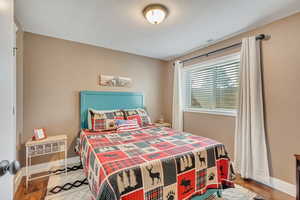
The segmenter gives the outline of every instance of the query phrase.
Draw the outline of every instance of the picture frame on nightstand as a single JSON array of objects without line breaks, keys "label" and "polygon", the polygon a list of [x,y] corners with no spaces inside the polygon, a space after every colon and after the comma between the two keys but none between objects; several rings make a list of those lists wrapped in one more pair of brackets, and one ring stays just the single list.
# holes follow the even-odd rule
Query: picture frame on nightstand
[{"label": "picture frame on nightstand", "polygon": [[46,138],[47,138],[46,131],[46,129],[44,128],[34,128],[34,140],[42,140]]}]

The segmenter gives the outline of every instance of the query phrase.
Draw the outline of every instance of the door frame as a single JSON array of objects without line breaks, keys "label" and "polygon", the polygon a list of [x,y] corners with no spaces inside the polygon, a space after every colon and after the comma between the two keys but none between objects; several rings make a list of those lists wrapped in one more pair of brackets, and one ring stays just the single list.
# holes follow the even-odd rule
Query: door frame
[{"label": "door frame", "polygon": [[[0,42],[0,89],[1,96],[0,101],[0,144],[0,160],[7,160],[11,161],[15,160],[16,156],[16,133],[14,132],[15,126],[14,118],[13,114],[14,106],[14,85],[14,64],[13,47],[15,34],[14,31],[14,1],[10,0],[0,0],[0,25],[1,29]],[[0,178],[0,189],[1,199],[13,199],[14,190],[13,189],[14,177],[8,173],[1,177]]]}]

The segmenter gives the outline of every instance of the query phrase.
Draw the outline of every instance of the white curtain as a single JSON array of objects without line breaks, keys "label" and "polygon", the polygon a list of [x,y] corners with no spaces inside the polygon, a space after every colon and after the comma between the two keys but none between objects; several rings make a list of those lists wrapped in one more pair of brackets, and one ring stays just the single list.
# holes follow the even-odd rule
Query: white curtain
[{"label": "white curtain", "polygon": [[239,103],[236,121],[235,144],[235,162],[234,162],[237,172],[240,173],[243,178],[250,178],[261,182],[268,183],[269,181],[269,170],[267,154],[266,139],[264,123],[262,84],[262,80],[260,54],[260,44],[255,37],[244,38],[242,42],[241,55],[240,80]]},{"label": "white curtain", "polygon": [[183,117],[182,98],[182,69],[183,65],[180,61],[176,61],[174,67],[173,89],[173,100],[172,119],[172,125],[173,129],[180,130],[178,131],[183,131]]}]

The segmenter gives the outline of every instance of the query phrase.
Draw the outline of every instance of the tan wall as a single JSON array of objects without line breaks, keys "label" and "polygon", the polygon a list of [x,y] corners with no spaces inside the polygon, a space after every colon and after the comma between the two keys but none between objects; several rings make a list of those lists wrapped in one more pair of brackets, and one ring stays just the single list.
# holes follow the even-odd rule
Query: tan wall
[{"label": "tan wall", "polygon": [[[69,156],[74,156],[74,140],[77,136],[80,130],[79,103],[79,91],[84,90],[92,90],[127,91],[144,92],[145,96],[145,104],[152,119],[157,120],[162,113],[162,92],[163,68],[165,68],[166,62],[149,58],[106,49],[64,40],[52,38],[25,32],[24,35],[24,137],[24,142],[32,136],[33,127],[46,127],[48,136],[63,133],[68,134],[69,148]],[[133,87],[129,88],[108,88],[98,86],[99,74],[124,76],[131,77],[133,81]],[[24,147],[21,152],[24,156]]]},{"label": "tan wall", "polygon": [[[262,41],[262,54],[265,104],[265,111],[267,138],[269,151],[272,176],[291,183],[295,183],[295,166],[293,154],[300,153],[300,135],[299,131],[300,113],[300,105],[299,107],[300,98],[299,90],[300,82],[300,13],[294,15],[257,29],[237,36],[204,49],[196,51],[179,59],[211,51],[239,41],[244,37],[262,33],[271,35],[271,39],[267,41]],[[193,133],[216,139],[225,144],[229,150],[232,158],[233,154],[234,134],[235,118],[233,117],[194,113],[184,113],[184,129]],[[169,87],[165,89],[166,94],[165,107],[166,118],[171,119],[172,83],[172,76],[173,72],[170,63],[169,68],[165,70],[165,76],[170,82],[165,84]],[[208,59],[238,51],[238,48],[214,56],[210,56]],[[205,60],[203,59],[196,62]]]}]

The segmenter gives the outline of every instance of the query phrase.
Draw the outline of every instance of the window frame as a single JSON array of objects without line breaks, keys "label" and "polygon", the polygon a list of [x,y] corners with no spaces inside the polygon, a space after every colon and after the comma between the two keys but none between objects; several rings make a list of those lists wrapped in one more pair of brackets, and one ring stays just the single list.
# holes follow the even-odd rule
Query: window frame
[{"label": "window frame", "polygon": [[[185,87],[185,78],[187,78],[183,75],[188,71],[190,72],[195,71],[201,69],[209,68],[213,65],[217,64],[220,62],[225,62],[234,59],[240,59],[240,52],[235,53],[231,54],[228,55],[215,58],[205,61],[196,63],[183,68],[182,71],[182,99],[183,105],[186,105],[187,105],[188,98],[190,102],[191,95],[191,91],[187,97],[183,97],[187,94],[188,87]],[[237,109],[216,109],[196,108],[186,107],[184,106],[183,111],[184,112],[200,113],[218,115],[230,116],[234,116],[234,118],[237,114]]]}]

